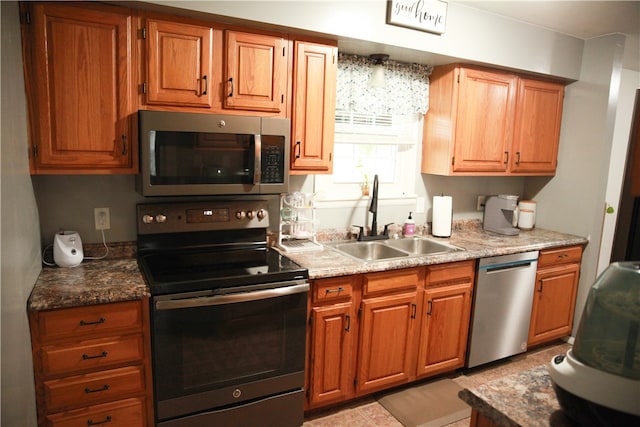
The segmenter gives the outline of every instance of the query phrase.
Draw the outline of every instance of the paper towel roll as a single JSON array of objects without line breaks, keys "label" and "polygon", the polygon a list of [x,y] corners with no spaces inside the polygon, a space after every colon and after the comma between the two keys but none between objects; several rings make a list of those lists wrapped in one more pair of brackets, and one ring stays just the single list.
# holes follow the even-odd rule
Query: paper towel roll
[{"label": "paper towel roll", "polygon": [[432,235],[436,237],[450,237],[451,233],[452,219],[452,196],[433,196]]}]

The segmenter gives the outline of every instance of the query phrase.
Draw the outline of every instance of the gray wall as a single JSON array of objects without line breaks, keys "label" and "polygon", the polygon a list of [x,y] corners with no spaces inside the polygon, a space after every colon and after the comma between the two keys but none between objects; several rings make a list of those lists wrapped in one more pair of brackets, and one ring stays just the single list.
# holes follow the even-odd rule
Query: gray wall
[{"label": "gray wall", "polygon": [[27,122],[21,54],[21,44],[17,2],[1,1],[0,6],[1,24],[1,114],[2,118],[1,135],[1,248],[0,256],[1,270],[1,406],[2,426],[36,426],[34,385],[29,330],[26,312],[26,302],[41,268],[40,257],[38,214],[30,178],[27,157]]}]

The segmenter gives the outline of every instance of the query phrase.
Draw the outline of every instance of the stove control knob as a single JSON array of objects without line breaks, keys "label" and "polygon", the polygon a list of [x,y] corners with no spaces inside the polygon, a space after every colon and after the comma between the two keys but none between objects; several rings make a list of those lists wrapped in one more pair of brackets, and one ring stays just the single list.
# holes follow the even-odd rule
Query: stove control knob
[{"label": "stove control knob", "polygon": [[155,218],[151,215],[145,214],[142,218],[143,223],[148,224],[153,223],[154,219]]},{"label": "stove control knob", "polygon": [[241,220],[245,218],[245,212],[241,211],[236,211],[235,215],[238,220]]},{"label": "stove control knob", "polygon": [[247,218],[251,220],[252,219],[256,216],[256,212],[252,210],[250,210],[246,212]]},{"label": "stove control knob", "polygon": [[167,219],[167,217],[166,216],[162,214],[158,214],[157,216],[156,214],[155,220],[159,223],[164,223]]},{"label": "stove control knob", "polygon": [[264,219],[266,216],[266,211],[263,209],[261,209],[257,211],[257,218],[260,220]]}]

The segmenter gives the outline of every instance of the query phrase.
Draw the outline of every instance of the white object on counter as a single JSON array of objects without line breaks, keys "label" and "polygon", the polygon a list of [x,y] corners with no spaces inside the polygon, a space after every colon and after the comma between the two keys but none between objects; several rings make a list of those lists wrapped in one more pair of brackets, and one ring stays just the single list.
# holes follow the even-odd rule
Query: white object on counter
[{"label": "white object on counter", "polygon": [[451,237],[452,221],[452,196],[433,196],[432,221],[432,235],[436,237]]},{"label": "white object on counter", "polygon": [[532,200],[523,200],[519,202],[518,209],[518,228],[525,230],[530,230],[535,227],[536,209],[536,202]]}]

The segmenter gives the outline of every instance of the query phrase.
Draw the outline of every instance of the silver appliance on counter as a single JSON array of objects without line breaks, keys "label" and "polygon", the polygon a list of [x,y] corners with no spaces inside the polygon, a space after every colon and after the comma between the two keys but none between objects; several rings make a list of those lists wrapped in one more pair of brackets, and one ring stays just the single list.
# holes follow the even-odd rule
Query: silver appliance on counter
[{"label": "silver appliance on counter", "polygon": [[640,261],[612,263],[598,278],[590,290],[576,335],[574,346],[564,355],[555,356],[548,368],[552,383],[562,409],[581,426],[615,427],[620,426],[640,426]]},{"label": "silver appliance on counter", "polygon": [[480,259],[477,274],[477,284],[475,293],[466,367],[471,368],[526,351],[537,268],[538,251],[521,253]]},{"label": "silver appliance on counter", "polygon": [[520,230],[513,225],[514,216],[518,203],[518,196],[514,195],[493,195],[487,197],[485,203],[483,221],[483,226],[484,230],[506,235],[518,235]]},{"label": "silver appliance on counter", "polygon": [[155,419],[157,427],[187,427],[210,426],[245,427],[249,426],[298,427],[303,423],[305,346],[307,317],[308,271],[267,246],[266,231],[269,224],[268,200],[233,200],[224,201],[142,204],[137,206],[138,232],[138,263],[151,292],[151,330]]}]

